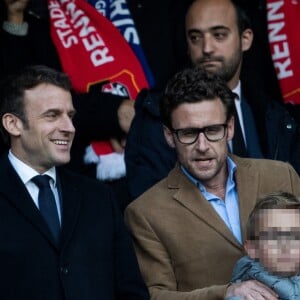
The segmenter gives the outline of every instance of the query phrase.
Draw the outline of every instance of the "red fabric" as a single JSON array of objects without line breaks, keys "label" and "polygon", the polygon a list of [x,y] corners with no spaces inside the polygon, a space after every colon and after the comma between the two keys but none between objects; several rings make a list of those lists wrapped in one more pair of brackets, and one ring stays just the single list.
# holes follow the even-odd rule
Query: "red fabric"
[{"label": "red fabric", "polygon": [[[147,88],[148,84],[141,65],[130,47],[116,27],[93,7],[84,0],[48,0],[48,6],[50,15],[51,27],[51,36],[59,54],[63,70],[68,74],[71,80],[74,90],[81,93],[87,92],[92,84],[104,81],[108,81],[124,87],[128,94],[128,98],[134,99],[138,93],[142,88]],[[99,144],[95,143],[92,144],[94,150],[98,155],[103,154],[107,154],[113,150],[107,141]]]},{"label": "red fabric", "polygon": [[267,11],[268,25],[269,41],[272,57],[281,89],[284,101],[296,104],[300,104],[300,45],[299,32],[300,8],[300,4],[298,0],[287,0],[283,1],[273,0],[267,0]]}]

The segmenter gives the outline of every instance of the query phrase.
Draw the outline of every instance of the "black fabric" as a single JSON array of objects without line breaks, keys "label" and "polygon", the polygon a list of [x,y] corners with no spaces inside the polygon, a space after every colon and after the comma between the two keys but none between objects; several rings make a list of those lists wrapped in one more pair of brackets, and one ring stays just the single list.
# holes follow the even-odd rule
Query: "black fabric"
[{"label": "black fabric", "polygon": [[234,136],[232,140],[232,145],[233,147],[232,152],[241,157],[247,157],[248,155],[246,148],[244,139],[238,115],[236,109],[235,105],[234,107]]},{"label": "black fabric", "polygon": [[260,145],[259,140],[256,124],[254,118],[253,113],[248,103],[245,98],[246,97],[243,97],[241,103],[241,109],[243,117],[243,121],[246,127],[245,133],[246,139],[247,151],[248,157],[257,158],[263,158],[262,150]]},{"label": "black fabric", "polygon": [[54,195],[51,189],[49,181],[50,177],[47,175],[38,175],[31,179],[39,188],[38,199],[39,209],[51,232],[57,243],[59,243],[60,229],[60,225],[57,208]]},{"label": "black fabric", "polygon": [[59,183],[62,202],[62,220],[60,246],[53,242],[53,238],[39,211],[33,202],[25,186],[11,165],[7,156],[0,158],[0,266],[0,298],[4,300],[26,299],[35,300],[97,300],[102,299],[127,300],[149,300],[149,294],[141,276],[130,236],[124,223],[123,218],[115,202],[111,189],[105,186],[98,181],[72,173],[64,168],[57,168],[57,179]]},{"label": "black fabric", "polygon": [[163,90],[167,82],[173,74],[187,64],[188,59],[187,56],[184,26],[185,18],[185,12],[187,4],[187,0],[127,0],[128,7],[136,26],[144,53],[154,76],[155,82],[155,89]]},{"label": "black fabric", "polygon": [[176,160],[176,151],[168,145],[164,137],[163,128],[160,118],[159,108],[159,104],[161,97],[161,93],[157,93],[146,90],[143,90],[139,95],[135,104],[136,114],[132,124],[131,129],[128,135],[125,151],[125,159],[130,197],[131,200],[137,197],[146,190],[168,174],[169,171],[174,167]]}]

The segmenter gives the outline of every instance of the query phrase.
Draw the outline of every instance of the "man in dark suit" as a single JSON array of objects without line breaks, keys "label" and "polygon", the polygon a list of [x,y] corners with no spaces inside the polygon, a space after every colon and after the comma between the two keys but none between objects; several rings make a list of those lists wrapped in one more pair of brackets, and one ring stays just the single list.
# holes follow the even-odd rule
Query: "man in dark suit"
[{"label": "man in dark suit", "polygon": [[[0,180],[0,281],[1,299],[61,300],[104,299],[149,299],[149,295],[141,276],[129,235],[125,228],[121,215],[115,204],[110,189],[95,180],[73,174],[59,166],[67,163],[70,159],[70,150],[75,132],[72,121],[75,112],[72,102],[69,79],[63,74],[43,66],[33,66],[25,69],[7,79],[1,88],[0,108],[1,124],[1,131],[5,139],[10,145],[9,153],[1,157]],[[40,185],[39,181],[46,178],[46,184]]]},{"label": "man in dark suit", "polygon": [[[185,28],[189,55],[191,63],[201,67],[212,73],[220,75],[227,82],[229,87],[237,94],[235,101],[236,106],[235,113],[235,135],[229,146],[231,151],[237,155],[256,158],[262,157],[290,162],[300,174],[300,160],[298,154],[300,150],[300,132],[299,127],[283,105],[278,99],[274,99],[269,95],[264,86],[245,76],[240,81],[240,75],[242,67],[244,53],[248,52],[252,45],[253,35],[249,20],[242,7],[235,3],[240,1],[197,0],[192,2],[187,11]],[[175,153],[164,140],[162,126],[160,122],[159,108],[160,95],[144,91],[135,102],[136,112],[127,140],[125,156],[130,194],[133,199],[140,195],[155,183],[167,175],[175,163],[176,159]],[[254,77],[257,68],[248,75]]]}]

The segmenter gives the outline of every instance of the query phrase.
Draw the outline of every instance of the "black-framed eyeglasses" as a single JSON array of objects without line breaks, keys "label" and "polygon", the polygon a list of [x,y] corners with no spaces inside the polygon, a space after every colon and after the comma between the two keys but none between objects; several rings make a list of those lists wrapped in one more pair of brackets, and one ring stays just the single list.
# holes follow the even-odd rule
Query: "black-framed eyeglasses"
[{"label": "black-framed eyeglasses", "polygon": [[200,133],[203,133],[207,140],[211,142],[216,142],[221,140],[224,138],[227,127],[227,124],[216,124],[212,125],[200,128],[191,128],[175,129],[171,129],[171,130],[176,136],[179,142],[183,144],[188,145],[195,143],[198,139]]}]

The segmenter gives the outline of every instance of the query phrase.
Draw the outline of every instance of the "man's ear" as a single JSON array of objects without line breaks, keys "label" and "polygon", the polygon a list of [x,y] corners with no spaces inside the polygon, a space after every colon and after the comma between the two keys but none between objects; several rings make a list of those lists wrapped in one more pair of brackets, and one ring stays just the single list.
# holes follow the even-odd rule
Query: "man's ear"
[{"label": "man's ear", "polygon": [[258,244],[257,246],[258,241],[254,240],[246,240],[244,243],[244,248],[250,258],[254,259],[258,259]]},{"label": "man's ear", "polygon": [[164,131],[164,135],[167,142],[170,147],[175,148],[175,145],[174,136],[170,129],[164,125],[163,127]]},{"label": "man's ear", "polygon": [[253,40],[253,31],[250,29],[248,28],[244,30],[241,37],[241,42],[242,50],[243,52],[249,50],[252,44]]},{"label": "man's ear", "polygon": [[229,141],[233,139],[234,133],[234,124],[235,120],[233,116],[232,116],[227,123],[227,141]]},{"label": "man's ear", "polygon": [[22,122],[18,117],[13,114],[9,113],[5,113],[2,118],[2,122],[3,126],[10,135],[15,137],[20,135],[23,127],[23,123]]}]

